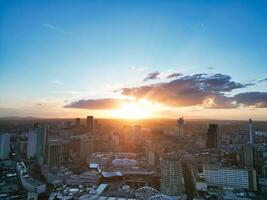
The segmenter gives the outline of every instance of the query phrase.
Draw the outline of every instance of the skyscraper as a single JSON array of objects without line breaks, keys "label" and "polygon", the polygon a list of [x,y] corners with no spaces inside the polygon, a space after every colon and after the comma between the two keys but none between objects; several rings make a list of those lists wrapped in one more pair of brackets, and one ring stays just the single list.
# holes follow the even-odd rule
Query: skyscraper
[{"label": "skyscraper", "polygon": [[47,162],[47,164],[50,166],[60,166],[61,164],[62,150],[61,146],[62,147],[60,142],[52,142],[48,144]]},{"label": "skyscraper", "polygon": [[255,149],[253,144],[251,143],[250,143],[243,145],[242,151],[243,153],[243,158],[244,166],[248,168],[254,168],[255,166]]},{"label": "skyscraper", "polygon": [[92,139],[86,138],[81,138],[80,143],[80,151],[79,149],[80,155],[80,159],[85,160],[86,160],[88,156],[90,156],[93,152],[94,154],[94,141]]},{"label": "skyscraper", "polygon": [[184,180],[182,170],[181,155],[177,153],[169,153],[171,154],[166,154],[161,158],[160,163],[161,174],[160,185],[160,190],[163,194],[173,196],[179,196],[183,194],[185,190],[184,185]]},{"label": "skyscraper", "polygon": [[182,117],[177,120],[178,128],[178,136],[179,138],[183,138],[184,136],[184,120]]},{"label": "skyscraper", "polygon": [[28,133],[27,151],[27,157],[34,157],[36,153],[37,141],[37,130],[35,129],[31,130]]},{"label": "skyscraper", "polygon": [[206,147],[209,148],[217,148],[218,146],[218,125],[216,124],[210,124],[208,128],[207,135]]},{"label": "skyscraper", "polygon": [[7,159],[9,157],[10,147],[10,134],[8,133],[1,133],[0,136],[0,160]]},{"label": "skyscraper", "polygon": [[47,141],[48,135],[48,128],[46,127],[40,127],[40,125],[37,129],[37,139],[36,156],[36,160],[39,165],[41,165],[43,164],[46,152]]},{"label": "skyscraper", "polygon": [[243,156],[244,166],[248,168],[254,168],[255,166],[255,148],[253,143],[252,126],[252,121],[253,120],[249,119],[249,142],[247,144],[243,145],[242,152],[243,152]]},{"label": "skyscraper", "polygon": [[252,121],[253,120],[249,119],[249,143],[253,143],[253,139],[252,126]]},{"label": "skyscraper", "polygon": [[87,116],[87,129],[89,132],[93,132],[94,128],[94,117],[92,116]]}]

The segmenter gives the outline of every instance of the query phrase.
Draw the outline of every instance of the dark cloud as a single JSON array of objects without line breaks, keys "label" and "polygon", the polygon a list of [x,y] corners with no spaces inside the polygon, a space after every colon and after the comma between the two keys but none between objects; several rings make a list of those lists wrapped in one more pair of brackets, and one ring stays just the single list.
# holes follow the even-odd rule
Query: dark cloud
[{"label": "dark cloud", "polygon": [[[203,74],[197,74],[189,76],[183,76],[170,81],[162,83],[158,83],[137,87],[121,88],[121,94],[129,97],[133,97],[138,100],[143,98],[151,101],[161,103],[173,107],[178,107],[202,105],[203,108],[212,109],[236,108],[240,106],[254,106],[260,108],[267,107],[267,92],[252,92],[240,93],[230,97],[225,95],[234,90],[247,87],[255,84],[243,84],[232,80],[230,76],[218,73],[213,75]],[[120,108],[121,103],[130,102],[134,100],[105,98],[103,99],[95,99],[81,100],[69,103],[65,108],[102,109],[113,109]],[[159,73],[155,72],[153,76],[151,74],[150,77],[157,77]]]},{"label": "dark cloud", "polygon": [[167,76],[168,79],[172,78],[176,78],[183,75],[182,73],[173,73]]},{"label": "dark cloud", "polygon": [[90,109],[116,109],[120,108],[121,103],[130,102],[130,100],[124,99],[116,99],[108,98],[105,98],[101,99],[91,99],[85,100],[83,99],[78,101],[72,102],[64,106],[66,108],[73,108]]},{"label": "dark cloud", "polygon": [[202,104],[205,99],[212,97],[223,96],[223,92],[231,92],[232,90],[247,87],[240,83],[232,81],[230,76],[221,74],[208,75],[206,74],[197,74],[190,76],[185,76],[171,81],[166,83],[161,83],[138,87],[128,88],[122,88],[122,94],[129,96],[133,96],[137,98],[144,98],[172,106],[191,106],[198,105]]},{"label": "dark cloud", "polygon": [[148,76],[145,77],[143,81],[145,81],[159,79],[158,76],[160,73],[158,72],[153,72],[146,75]]},{"label": "dark cloud", "polygon": [[240,105],[240,104],[246,106],[254,106],[260,108],[267,108],[267,92],[246,92],[244,93],[240,93],[234,96],[233,98],[236,102],[236,103]]},{"label": "dark cloud", "polygon": [[210,95],[206,97],[207,98],[203,100],[203,107],[207,109],[228,109],[237,108],[238,106],[235,101],[234,102],[232,97],[228,97],[223,94],[213,94],[215,95]]}]

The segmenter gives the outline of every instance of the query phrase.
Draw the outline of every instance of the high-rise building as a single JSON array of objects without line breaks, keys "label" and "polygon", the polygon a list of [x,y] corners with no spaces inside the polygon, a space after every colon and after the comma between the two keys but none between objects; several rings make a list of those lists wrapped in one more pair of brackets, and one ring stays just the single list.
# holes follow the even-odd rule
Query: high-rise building
[{"label": "high-rise building", "polygon": [[124,131],[125,139],[127,144],[137,144],[141,142],[141,133],[142,127],[139,125],[128,125],[124,126]]},{"label": "high-rise building", "polygon": [[181,155],[177,153],[169,153],[171,154],[166,154],[161,158],[160,163],[161,174],[160,185],[160,190],[163,194],[171,196],[179,196],[183,194],[185,190],[184,185],[184,181],[182,169]]},{"label": "high-rise building", "polygon": [[0,133],[0,160],[7,159],[9,157],[10,147],[10,134],[8,133]]},{"label": "high-rise building", "polygon": [[177,121],[178,127],[178,136],[179,138],[183,138],[184,136],[184,119],[183,118],[179,118]]},{"label": "high-rise building", "polygon": [[94,128],[94,117],[92,116],[87,116],[87,129],[89,132],[93,132]]},{"label": "high-rise building", "polygon": [[37,141],[37,130],[35,129],[31,130],[28,133],[27,151],[27,157],[34,157],[36,153]]},{"label": "high-rise building", "polygon": [[254,144],[250,143],[243,145],[242,151],[243,153],[243,158],[244,166],[248,168],[254,168],[255,166],[255,149]]},{"label": "high-rise building", "polygon": [[75,121],[75,128],[80,129],[81,125],[81,122],[80,118],[76,118]]},{"label": "high-rise building", "polygon": [[94,154],[94,141],[92,139],[86,138],[81,138],[80,143],[80,158],[83,160],[88,158],[88,156],[92,154],[93,152]]},{"label": "high-rise building", "polygon": [[40,125],[37,129],[37,139],[36,156],[36,160],[39,165],[42,165],[44,163],[44,159],[46,154],[47,141],[48,135],[48,128],[46,127],[40,127]]},{"label": "high-rise building", "polygon": [[210,124],[208,128],[207,135],[206,147],[209,148],[217,148],[218,146],[218,125],[216,124]]},{"label": "high-rise building", "polygon": [[249,142],[247,144],[243,145],[242,151],[243,153],[243,158],[244,166],[248,168],[254,168],[255,166],[255,148],[253,143],[252,128],[252,121],[253,120],[249,119]]},{"label": "high-rise building", "polygon": [[230,189],[246,189],[250,190],[257,191],[257,189],[256,170],[252,169],[232,168],[221,167],[217,165],[204,165],[203,169],[204,177],[207,182],[208,186],[219,186],[224,187]]},{"label": "high-rise building", "polygon": [[249,143],[253,143],[253,139],[252,126],[252,121],[253,120],[249,119]]},{"label": "high-rise building", "polygon": [[59,166],[61,165],[62,149],[62,144],[59,142],[50,142],[48,145],[47,162],[48,165],[51,166]]}]

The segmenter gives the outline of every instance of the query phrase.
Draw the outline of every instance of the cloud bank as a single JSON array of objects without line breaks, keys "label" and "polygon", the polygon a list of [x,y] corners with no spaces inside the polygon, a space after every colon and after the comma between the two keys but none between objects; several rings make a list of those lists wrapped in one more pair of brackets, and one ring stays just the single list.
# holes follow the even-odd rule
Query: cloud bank
[{"label": "cloud bank", "polygon": [[[163,104],[172,107],[200,106],[211,109],[226,109],[237,108],[243,106],[245,107],[252,106],[259,108],[267,108],[267,92],[248,92],[238,93],[232,96],[228,95],[234,90],[248,87],[252,84],[244,84],[232,80],[230,76],[219,73],[210,75],[206,74],[196,74],[187,76],[183,76],[178,73],[171,76],[171,78],[176,76],[176,79],[167,82],[157,83],[136,87],[121,88],[121,94],[130,97],[137,99],[146,99],[150,101]],[[108,99],[95,99],[81,100],[76,102],[72,102],[64,107],[68,108],[102,109],[114,109],[119,108],[122,102],[128,102],[129,100],[106,98]],[[155,72],[148,74],[144,81],[156,79],[160,72]]]}]

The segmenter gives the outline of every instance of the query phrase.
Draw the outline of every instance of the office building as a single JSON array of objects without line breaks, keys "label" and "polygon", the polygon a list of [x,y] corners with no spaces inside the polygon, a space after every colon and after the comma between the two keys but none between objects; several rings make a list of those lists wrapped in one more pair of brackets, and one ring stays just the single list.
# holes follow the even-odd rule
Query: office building
[{"label": "office building", "polygon": [[162,158],[161,156],[160,165],[161,172],[160,185],[160,190],[163,194],[171,196],[179,196],[183,194],[185,190],[184,185],[184,180],[182,170],[181,155],[177,153],[172,153],[168,154],[165,154]]},{"label": "office building", "polygon": [[250,168],[254,168],[255,166],[255,151],[254,144],[250,143],[243,145],[242,149],[243,155],[243,163],[245,167]]},{"label": "office building", "polygon": [[184,119],[183,118],[179,118],[177,121],[178,127],[178,136],[181,140],[184,136]]},{"label": "office building", "polygon": [[208,128],[207,135],[206,147],[209,148],[217,148],[218,146],[218,125],[216,124],[210,124]]},{"label": "office building", "polygon": [[21,139],[19,143],[19,150],[21,155],[26,156],[27,154],[27,150],[28,144],[27,140],[23,139]]},{"label": "office building", "polygon": [[80,158],[83,160],[88,158],[88,156],[92,154],[93,152],[94,154],[94,141],[91,139],[85,138],[81,138],[80,143],[80,148],[79,152],[80,154]]},{"label": "office building", "polygon": [[47,165],[52,166],[60,166],[61,164],[62,150],[62,146],[60,142],[56,142],[52,141],[54,142],[50,142],[48,145],[47,161]]},{"label": "office building", "polygon": [[34,130],[30,130],[28,133],[27,151],[27,157],[31,157],[31,158],[35,156],[36,155],[37,139],[37,131],[35,128]]},{"label": "office building", "polygon": [[127,144],[139,144],[141,141],[141,133],[142,127],[139,125],[128,125],[124,126],[124,131],[125,139]]},{"label": "office building", "polygon": [[243,153],[243,158],[244,166],[248,168],[254,168],[255,166],[255,148],[253,143],[252,126],[252,121],[253,120],[249,119],[249,140],[247,144],[243,145],[242,151]]},{"label": "office building", "polygon": [[10,134],[8,133],[0,133],[0,160],[3,160],[9,158],[10,146]]},{"label": "office building", "polygon": [[44,163],[44,159],[46,154],[46,150],[48,134],[48,128],[46,127],[40,127],[40,125],[37,129],[37,139],[36,156],[36,160],[39,165],[42,165]]},{"label": "office building", "polygon": [[253,138],[252,125],[252,119],[249,119],[249,143],[253,143]]},{"label": "office building", "polygon": [[81,125],[81,121],[80,118],[76,118],[75,121],[75,127],[76,129],[80,129]]},{"label": "office building", "polygon": [[219,186],[223,187],[227,189],[247,189],[253,191],[257,191],[256,170],[252,169],[233,168],[221,167],[217,165],[204,165],[203,167],[203,171],[204,177],[209,187],[210,186]]},{"label": "office building", "polygon": [[94,130],[94,117],[92,116],[87,116],[87,129],[89,132],[93,132]]}]

